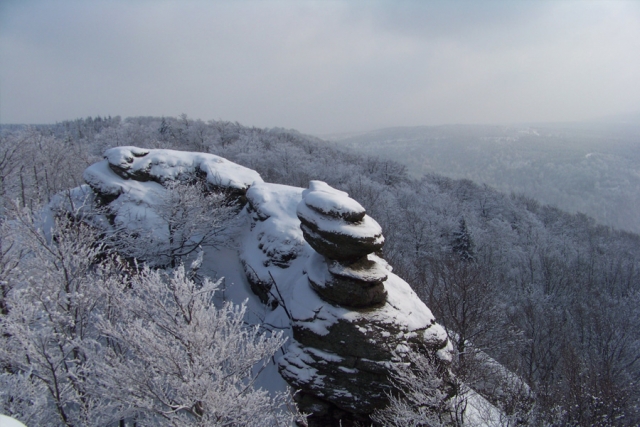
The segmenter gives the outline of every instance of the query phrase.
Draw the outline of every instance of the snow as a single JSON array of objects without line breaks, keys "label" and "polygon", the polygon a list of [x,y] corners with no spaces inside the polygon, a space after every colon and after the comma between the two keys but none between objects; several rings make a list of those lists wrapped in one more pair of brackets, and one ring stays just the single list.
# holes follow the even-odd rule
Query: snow
[{"label": "snow", "polygon": [[337,196],[346,197],[348,198],[348,193],[334,188],[322,181],[316,180],[311,180],[307,189],[304,190],[301,197],[306,198],[309,193],[317,191],[320,191],[333,194]]},{"label": "snow", "polygon": [[[134,230],[142,226],[154,228],[155,217],[154,208],[167,190],[159,183],[180,178],[184,174],[204,172],[210,184],[245,190],[249,205],[238,214],[245,224],[225,247],[193,255],[192,261],[200,267],[199,274],[215,277],[225,277],[224,287],[215,298],[219,300],[230,300],[237,304],[247,301],[247,323],[264,325],[265,330],[284,330],[288,340],[285,357],[288,362],[288,375],[295,374],[301,382],[315,381],[320,385],[322,377],[306,363],[311,356],[336,363],[343,359],[339,355],[312,348],[302,349],[292,336],[291,323],[308,329],[320,336],[326,335],[337,321],[357,322],[367,334],[369,323],[384,324],[401,331],[396,338],[400,340],[421,336],[426,342],[444,342],[447,337],[445,330],[435,322],[434,316],[406,282],[391,272],[391,267],[381,258],[372,254],[368,255],[369,268],[362,270],[326,260],[305,242],[300,226],[300,216],[324,231],[383,242],[382,229],[374,219],[365,214],[364,208],[344,192],[332,188],[322,181],[311,181],[307,189],[263,182],[258,173],[213,155],[166,150],[145,150],[134,147],[118,147],[105,151],[105,159],[87,168],[83,176],[90,186],[104,194],[118,197],[111,205],[117,213],[116,221]],[[362,280],[382,280],[387,293],[387,300],[382,306],[365,310],[353,310],[333,305],[323,300],[310,286],[308,277],[318,284],[325,283],[330,273]],[[272,292],[283,304],[272,310],[263,304],[252,291],[244,271],[243,264],[264,283],[275,283]],[[289,387],[277,370],[276,364],[270,363],[259,376],[256,385],[272,392],[286,391]],[[470,391],[469,419],[487,417],[481,410],[485,405],[480,396]],[[153,179],[145,182],[122,178],[108,164],[116,166],[126,176],[133,177],[147,174]],[[447,347],[437,352],[438,358],[451,361],[451,344],[447,341]],[[86,188],[72,194],[74,201],[86,196]],[[382,331],[381,338],[390,338],[390,332]],[[355,223],[344,219],[355,217],[362,218]],[[400,342],[397,351],[406,350]],[[468,424],[490,426],[495,424]]]},{"label": "snow", "polygon": [[335,354],[314,348],[308,346],[307,350],[315,356],[320,359],[331,362],[338,363],[342,362],[345,359]]},{"label": "snow", "polygon": [[262,215],[268,217],[264,222],[267,226],[262,231],[279,237],[278,241],[282,243],[288,240],[302,243],[304,240],[299,225],[299,220],[295,215],[295,208],[300,201],[302,189],[283,185],[262,183],[257,183],[247,191],[247,196],[253,207],[259,210]]},{"label": "snow", "polygon": [[127,193],[131,199],[135,199],[150,205],[157,203],[159,197],[164,190],[161,184],[151,181],[142,182],[130,179],[124,179],[115,173],[109,166],[107,160],[103,160],[88,167],[83,174],[84,179],[90,187],[105,195],[117,196]]},{"label": "snow", "polygon": [[[381,307],[358,311],[333,305],[324,300],[310,287],[307,275],[320,285],[329,277],[329,269],[344,276],[363,279],[363,272],[333,263],[328,264],[323,256],[313,251],[303,238],[297,216],[301,211],[312,217],[324,227],[360,237],[376,236],[383,240],[380,226],[371,218],[367,216],[357,225],[338,218],[327,219],[304,204],[310,196],[317,207],[328,211],[337,205],[351,207],[360,204],[350,204],[347,193],[332,189],[322,181],[311,181],[309,190],[274,184],[256,183],[246,193],[251,205],[256,211],[253,228],[243,236],[240,251],[240,257],[262,281],[269,282],[273,278],[296,325],[310,330],[320,336],[326,335],[334,324],[341,320],[365,325],[369,322],[389,325],[404,331],[402,338],[408,339],[420,333],[427,342],[446,341],[446,331],[435,322],[434,316],[406,282],[390,272],[390,266],[381,258],[372,254],[368,255],[371,269],[365,274],[383,281],[388,294],[387,302]],[[267,253],[272,251],[271,246],[285,245],[286,250],[296,246],[296,258],[291,261],[286,269],[268,263]],[[444,359],[451,356],[444,350],[440,356]]]},{"label": "snow", "polygon": [[341,307],[334,306],[321,299],[318,295],[309,285],[307,277],[303,275],[295,284],[290,302],[290,311],[297,324],[304,327],[321,336],[327,335],[332,325],[336,323],[339,319],[344,318],[348,315],[349,310]]},{"label": "snow", "polygon": [[123,192],[125,188],[121,178],[109,168],[109,162],[104,160],[93,164],[86,169],[83,174],[83,179],[90,187],[103,194],[108,195],[117,196]]},{"label": "snow", "polygon": [[287,362],[287,374],[293,374],[297,380],[303,383],[308,383],[312,381],[317,387],[322,387],[324,376],[319,374],[317,370],[307,364],[314,362],[313,358],[306,353],[299,343],[294,340],[292,340],[288,347],[286,354],[279,358],[279,365],[284,358]]},{"label": "snow", "polygon": [[305,204],[321,213],[329,215],[332,214],[342,217],[353,216],[363,217],[365,213],[365,209],[356,201],[350,198],[347,193],[334,189],[327,184],[321,181],[310,181],[309,189],[305,190],[303,194]]},{"label": "snow", "polygon": [[452,362],[454,353],[454,349],[452,344],[450,340],[448,340],[446,346],[436,352],[436,357],[437,357],[441,360],[448,362]]},{"label": "snow", "polygon": [[[315,291],[311,288],[307,279],[302,278],[296,282],[290,305],[290,312],[299,325],[309,329],[319,335],[326,335],[333,324],[341,320],[352,322],[371,322],[394,325],[407,331],[424,331],[424,339],[430,342],[443,341],[447,338],[446,331],[439,325],[435,323],[435,319],[432,313],[406,282],[389,271],[388,276],[384,283],[387,294],[387,301],[382,307],[365,310],[352,310],[342,307],[335,306],[321,299]],[[322,279],[328,272],[324,258],[318,254],[314,254],[309,258],[305,270],[309,276],[313,278],[315,283],[322,283]],[[375,259],[375,255],[370,256]]]},{"label": "snow", "polygon": [[467,386],[463,386],[463,389],[459,395],[455,397],[456,401],[466,401],[466,405],[464,413],[464,427],[502,427],[509,424],[506,419],[505,414],[483,397]]},{"label": "snow", "polygon": [[[251,229],[245,233],[241,243],[240,258],[260,280],[267,283],[271,282],[271,276],[277,282],[278,290],[286,302],[290,298],[293,282],[297,277],[301,277],[305,259],[314,251],[305,243],[300,226],[300,222],[294,212],[302,196],[302,189],[294,187],[275,184],[261,183],[256,183],[247,192],[247,197],[252,207],[257,210]],[[292,257],[286,264],[286,268],[276,265],[271,261],[283,257]]]},{"label": "snow", "polygon": [[330,262],[327,269],[332,273],[340,276],[347,277],[359,280],[372,282],[386,279],[391,269],[388,263],[383,259],[373,254],[369,254],[367,258],[371,263],[367,266],[366,270],[358,269],[351,266],[344,265],[338,262]]},{"label": "snow", "polygon": [[[282,307],[272,311],[265,307],[251,290],[243,271],[237,252],[237,248],[221,248],[205,252],[200,273],[210,277],[224,277],[224,287],[216,296],[219,301],[231,301],[237,304],[246,302],[247,306],[246,322],[250,324],[264,324],[274,331],[283,330],[287,331],[286,335],[290,341],[291,337],[289,326],[289,321]],[[266,390],[272,393],[288,391],[288,385],[279,373],[276,365],[271,361],[260,373],[255,383],[256,387]],[[238,236],[239,240],[244,236]]]},{"label": "snow", "polygon": [[262,182],[260,175],[255,171],[232,162],[213,154],[188,152],[164,149],[147,150],[131,146],[117,147],[106,150],[104,155],[107,161],[130,175],[139,172],[148,173],[153,179],[163,182],[167,180],[176,180],[184,174],[192,174],[198,172],[205,172],[207,182],[213,185],[236,189],[245,190],[255,182]]},{"label": "snow", "polygon": [[375,239],[376,244],[382,243],[384,239],[380,225],[374,219],[367,215],[360,221],[356,223],[352,223],[339,218],[327,217],[311,209],[302,201],[297,208],[297,214],[323,231],[339,234],[351,236],[358,239]]},{"label": "snow", "polygon": [[[179,179],[183,174],[205,173],[210,184],[248,191],[247,198],[269,218],[252,228],[248,226],[251,219],[246,209],[240,213],[239,222],[245,221],[246,226],[238,229],[238,234],[234,236],[222,247],[214,249],[208,248],[202,253],[194,253],[192,259],[184,260],[186,264],[199,267],[199,275],[213,277],[224,277],[224,286],[215,296],[216,302],[229,301],[239,304],[247,302],[247,323],[262,324],[266,331],[287,330],[286,336],[291,339],[289,320],[282,306],[272,311],[264,305],[252,291],[242,268],[241,258],[258,271],[262,279],[269,279],[269,272],[275,279],[287,299],[290,277],[302,277],[302,265],[283,274],[282,269],[272,265],[268,268],[263,265],[267,258],[266,252],[304,253],[305,246],[295,209],[302,197],[302,189],[264,183],[258,173],[214,155],[166,150],[145,150],[134,147],[118,147],[105,151],[105,160],[89,166],[82,175],[90,187],[105,195],[117,197],[110,203],[111,211],[116,214],[114,221],[116,225],[134,232],[143,229],[151,232],[151,238],[159,242],[166,238],[166,229],[156,211],[168,189],[159,183]],[[271,362],[259,375],[255,385],[271,392],[282,392],[288,390],[288,386]],[[110,164],[122,171],[122,176],[114,171]],[[141,178],[151,180],[137,181]]]},{"label": "snow", "polygon": [[323,256],[317,253],[313,253],[310,258],[310,260],[307,264],[306,272],[310,280],[318,286],[323,287],[327,281],[331,279],[327,264]]},{"label": "snow", "polygon": [[[387,303],[375,314],[382,319],[388,317],[398,323],[407,324],[409,332],[431,326],[435,321],[433,314],[426,305],[422,302],[411,288],[409,284],[393,273],[390,273],[387,280],[384,282],[387,293]],[[440,328],[444,332],[444,329]]]},{"label": "snow", "polygon": [[284,220],[290,219],[297,226],[298,222],[294,215],[291,215],[297,205],[302,197],[303,189],[284,185],[267,183],[257,183],[248,190],[246,195],[252,205],[268,216],[272,216],[280,218]]},{"label": "snow", "polygon": [[108,222],[104,214],[95,211],[93,207],[95,202],[95,195],[89,186],[85,184],[59,193],[53,196],[50,203],[42,210],[41,215],[42,226],[48,236],[54,225],[54,212],[64,211],[73,213],[74,217],[80,217],[89,223],[99,228],[104,228]]},{"label": "snow", "polygon": [[52,197],[51,201],[47,207],[50,210],[63,210],[77,213],[90,212],[92,203],[95,196],[91,189],[88,185],[81,185],[81,186],[70,189],[57,194]]},{"label": "snow", "polygon": [[[173,213],[166,208],[176,197],[164,184],[197,175],[204,176],[209,185],[244,191],[252,185],[263,183],[259,173],[212,154],[185,152],[170,150],[147,150],[129,146],[113,148],[105,151],[104,160],[92,165],[85,170],[83,176],[88,185],[103,196],[110,196],[114,198],[109,204],[110,213],[114,215],[112,223],[116,228],[112,228],[103,218],[96,218],[104,224],[105,231],[127,230],[129,235],[144,236],[153,247],[168,246],[170,230],[167,219]],[[185,244],[197,244],[197,239],[202,236],[193,230],[192,236]],[[277,231],[281,231],[281,227],[275,227]],[[276,246],[273,251],[281,250]]]},{"label": "snow", "polygon": [[13,418],[0,414],[0,427],[26,427],[24,424],[18,421]]}]

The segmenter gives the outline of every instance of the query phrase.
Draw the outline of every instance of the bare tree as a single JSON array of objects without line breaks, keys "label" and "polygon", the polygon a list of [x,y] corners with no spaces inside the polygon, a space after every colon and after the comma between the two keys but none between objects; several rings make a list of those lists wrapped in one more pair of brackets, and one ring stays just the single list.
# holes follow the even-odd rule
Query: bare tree
[{"label": "bare tree", "polygon": [[131,270],[128,264],[119,263],[92,228],[68,216],[57,218],[55,228],[44,230],[38,218],[23,210],[8,224],[19,238],[14,243],[22,250],[6,252],[19,265],[2,278],[8,282],[3,302],[5,308],[0,323],[0,411],[31,425],[46,426],[113,426],[139,422],[162,426],[209,426],[238,425],[255,426],[290,425],[295,415],[290,411],[288,398],[255,388],[253,384],[260,370],[284,342],[282,333],[268,334],[244,322],[246,306],[227,303],[221,307],[214,306],[213,295],[220,283],[204,279],[199,285],[191,281],[181,265],[170,274],[147,269]]},{"label": "bare tree", "polygon": [[287,425],[292,422],[293,415],[281,407],[287,400],[280,394],[274,400],[267,391],[253,388],[256,376],[285,341],[281,332],[269,335],[261,331],[259,327],[245,325],[246,306],[227,302],[220,308],[213,307],[212,300],[221,280],[213,282],[206,278],[200,286],[189,279],[184,267],[180,266],[170,274],[144,269],[133,279],[127,292],[112,296],[118,310],[118,322],[101,322],[100,327],[103,334],[116,343],[118,351],[110,350],[108,354],[109,378],[113,385],[108,387],[112,397],[135,408],[135,417],[157,425],[214,426],[237,425],[250,426]]},{"label": "bare tree", "polygon": [[446,389],[451,389],[451,384],[445,384],[441,375],[437,372],[438,368],[424,355],[413,351],[401,356],[407,362],[397,364],[395,370],[392,375],[398,394],[389,396],[390,402],[387,407],[375,412],[372,417],[373,421],[385,426],[408,427],[440,427],[456,425],[460,415],[455,412],[463,409],[455,407],[451,392]]},{"label": "bare tree", "polygon": [[[177,266],[181,261],[202,247],[215,247],[225,244],[229,238],[233,224],[232,219],[237,215],[238,207],[232,198],[222,192],[211,191],[202,183],[183,183],[175,181],[166,183],[166,188],[159,191],[153,204],[143,212],[122,210],[117,212],[115,232],[111,236],[111,243],[122,254],[156,266]],[[134,200],[131,204],[136,205]]]},{"label": "bare tree", "polygon": [[5,299],[5,313],[0,319],[1,340],[0,351],[0,365],[5,368],[0,378],[3,410],[30,425],[54,425],[77,426],[108,425],[118,411],[109,400],[102,399],[98,381],[101,371],[99,334],[95,327],[96,317],[106,309],[105,289],[114,283],[110,278],[114,266],[104,256],[104,246],[99,243],[92,231],[84,225],[60,219],[52,234],[45,233],[39,220],[25,210],[9,223],[18,238],[14,244],[20,246],[19,269],[9,277],[9,290]]}]

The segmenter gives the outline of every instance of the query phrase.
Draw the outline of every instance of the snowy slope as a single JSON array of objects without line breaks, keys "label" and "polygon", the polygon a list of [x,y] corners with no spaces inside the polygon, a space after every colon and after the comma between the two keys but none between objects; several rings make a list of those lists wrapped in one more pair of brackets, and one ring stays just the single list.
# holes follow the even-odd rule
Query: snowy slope
[{"label": "snowy slope", "polygon": [[25,427],[25,425],[18,421],[10,417],[0,414],[0,427]]}]

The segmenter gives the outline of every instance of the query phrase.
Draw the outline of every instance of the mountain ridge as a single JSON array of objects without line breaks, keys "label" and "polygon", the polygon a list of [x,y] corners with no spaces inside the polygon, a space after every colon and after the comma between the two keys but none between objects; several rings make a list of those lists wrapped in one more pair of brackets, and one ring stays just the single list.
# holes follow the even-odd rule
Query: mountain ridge
[{"label": "mountain ridge", "polygon": [[[546,204],[551,204],[572,212],[581,212],[591,215],[604,224],[636,232],[640,231],[640,220],[634,213],[640,209],[640,127],[586,123],[570,123],[521,126],[457,125],[425,127],[390,128],[332,141],[338,146],[363,154],[376,155],[405,164],[412,176],[419,177],[426,173],[434,173],[457,179],[468,179],[491,186],[505,193],[520,193]],[[596,152],[597,157],[590,158]]]}]

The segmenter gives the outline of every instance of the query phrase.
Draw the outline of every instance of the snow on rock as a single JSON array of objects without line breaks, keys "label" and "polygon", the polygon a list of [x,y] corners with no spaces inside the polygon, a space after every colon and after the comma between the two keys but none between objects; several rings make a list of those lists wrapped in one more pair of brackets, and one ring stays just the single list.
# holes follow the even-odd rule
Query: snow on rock
[{"label": "snow on rock", "polygon": [[[327,411],[327,401],[331,402],[341,408],[357,407],[361,405],[382,404],[386,401],[386,393],[391,392],[391,387],[386,377],[388,366],[384,361],[376,361],[364,358],[358,359],[351,357],[344,357],[338,354],[319,350],[312,347],[304,346],[294,340],[289,346],[285,355],[281,358],[280,363],[286,365],[288,369],[280,370],[283,377],[294,386],[304,387],[305,393],[300,395],[298,401],[304,409],[313,410],[316,415]],[[366,389],[367,401],[360,401]],[[331,421],[324,421],[318,425],[332,425]]]},{"label": "snow on rock", "polygon": [[357,270],[352,266],[335,270],[346,274],[335,274],[327,264],[336,262],[332,260],[328,261],[319,254],[315,253],[312,261],[307,264],[307,273],[310,286],[327,301],[350,307],[365,307],[383,303],[386,297],[386,293],[383,283],[387,278],[387,274],[383,273],[376,262],[364,257],[356,263],[360,266],[362,270]]},{"label": "snow on rock", "polygon": [[361,221],[365,215],[365,209],[356,201],[348,197],[347,193],[334,189],[327,184],[321,181],[311,181],[308,189],[304,190],[303,194],[305,203],[309,207],[322,214],[344,219],[349,222],[354,222]]},{"label": "snow on rock", "polygon": [[[384,283],[387,290],[387,301],[380,306],[358,310],[330,303],[320,297],[307,280],[298,281],[293,293],[290,310],[293,317],[294,338],[299,338],[316,348],[349,356],[374,358],[387,360],[393,358],[393,353],[398,345],[408,343],[430,348],[437,352],[448,344],[446,333],[442,327],[436,323],[431,311],[419,300],[408,284],[391,272],[389,277]],[[326,339],[333,330],[338,340]],[[344,346],[345,337],[348,337],[348,347]]]},{"label": "snow on rock", "polygon": [[115,174],[111,168],[110,169],[107,159],[89,166],[84,172],[83,177],[85,181],[97,194],[111,199],[118,196],[127,190],[127,186],[118,175]]},{"label": "snow on rock", "polygon": [[[257,172],[211,154],[159,149],[148,150],[130,146],[107,149],[102,161],[88,167],[82,176],[95,195],[91,205],[106,207],[103,216],[97,215],[93,223],[99,220],[106,235],[132,249],[127,255],[157,266],[166,265],[179,253],[192,253],[200,244],[205,245],[213,240],[216,217],[208,211],[223,212],[222,203],[215,205],[215,197],[207,198],[209,193],[223,194],[227,201],[227,209],[237,202],[238,209],[245,200],[243,196],[251,185],[264,182]],[[182,218],[190,218],[191,223],[179,222]],[[205,207],[205,199],[211,203]],[[133,249],[132,242],[139,246]],[[197,187],[189,186],[198,183]],[[128,243],[121,243],[128,239]]]},{"label": "snow on rock", "polygon": [[349,198],[347,193],[333,189],[325,183],[320,181],[311,181],[309,189],[303,192],[303,200],[297,205],[297,215],[301,222],[301,226],[305,239],[314,250],[321,254],[337,260],[357,260],[370,253],[380,250],[384,244],[384,239],[381,228],[377,222],[367,215],[361,205],[354,200]]},{"label": "snow on rock", "polygon": [[[427,353],[442,364],[441,375],[449,376],[447,366],[451,359],[451,346],[444,330],[406,282],[391,272],[391,267],[377,254],[385,244],[381,228],[359,203],[321,181],[311,181],[308,189],[265,183],[256,172],[209,154],[180,152],[171,150],[149,150],[132,147],[119,147],[105,151],[105,160],[88,167],[83,177],[96,195],[94,203],[107,204],[116,215],[108,220],[134,232],[141,226],[154,227],[155,206],[166,190],[167,182],[203,180],[211,187],[224,187],[241,196],[246,205],[238,214],[247,226],[236,238],[239,256],[232,261],[215,254],[208,254],[202,269],[215,257],[222,272],[240,263],[251,289],[258,296],[250,314],[273,327],[291,326],[292,335],[287,349],[278,361],[278,369],[282,377],[299,391],[296,395],[301,411],[313,413],[310,425],[337,425],[339,420],[368,422],[371,412],[386,405],[388,392],[394,388],[388,376],[396,363],[404,363],[403,355],[412,349]],[[265,306],[261,314],[256,304]]]},{"label": "snow on rock", "polygon": [[393,385],[389,379],[390,371],[396,363],[403,363],[402,355],[411,349],[429,353],[445,367],[442,371],[447,375],[451,347],[445,330],[437,324],[431,312],[404,281],[392,273],[388,263],[372,253],[381,250],[384,240],[380,227],[348,194],[334,189],[321,181],[311,181],[296,209],[304,239],[315,251],[306,260],[304,270],[306,274],[295,282],[288,305],[292,320],[293,338],[286,353],[279,360],[281,374],[291,385],[300,390],[297,398],[302,411],[315,411],[310,421],[316,425],[333,425],[336,419],[367,422],[369,414],[385,405]]},{"label": "snow on rock", "polygon": [[469,427],[502,427],[506,425],[511,425],[512,420],[486,399],[469,387],[463,385],[458,395],[454,397],[455,405],[464,407],[464,426]]},{"label": "snow on rock", "polygon": [[0,414],[0,427],[26,427],[24,424],[13,418]]},{"label": "snow on rock", "polygon": [[391,269],[385,260],[372,254],[370,254],[356,262],[345,265],[339,262],[331,260],[329,261],[328,268],[332,275],[337,276],[344,277],[367,282],[382,282],[386,279]]},{"label": "snow on rock", "polygon": [[[162,183],[168,180],[178,180],[184,177],[192,177],[197,174],[203,174],[208,184],[212,186],[244,191],[255,182],[262,182],[260,175],[255,171],[236,164],[216,155],[205,153],[197,153],[163,149],[148,150],[130,146],[112,148],[105,151],[106,165],[117,175],[125,179],[132,179],[136,181],[154,181]],[[104,164],[96,172],[104,177]],[[89,177],[94,173],[90,166],[88,170]],[[85,180],[88,180],[85,172]]]},{"label": "snow on rock", "polygon": [[82,177],[95,194],[96,204],[109,206],[112,228],[129,230],[131,234],[148,235],[151,244],[158,244],[166,240],[167,228],[157,215],[157,208],[166,197],[168,183],[178,181],[193,182],[197,180],[204,180],[209,188],[228,191],[233,195],[242,195],[254,183],[263,183],[260,175],[254,171],[214,155],[203,153],[195,153],[161,149],[151,150],[128,146],[112,148],[105,151],[104,160],[87,167]]},{"label": "snow on rock", "polygon": [[[253,290],[265,304],[276,306],[279,299],[290,297],[290,285],[291,277],[301,275],[301,269],[304,262],[298,264],[298,268],[289,269],[294,261],[307,256],[312,252],[304,240],[294,211],[301,197],[302,189],[283,185],[264,183],[255,183],[246,193],[247,202],[246,211],[252,219],[250,232],[245,235],[239,255],[248,279]],[[274,289],[274,284],[279,287]]]},{"label": "snow on rock", "polygon": [[108,223],[108,219],[105,214],[94,209],[97,202],[96,195],[88,185],[81,185],[81,186],[66,190],[53,196],[49,204],[43,209],[41,218],[43,228],[48,236],[54,225],[55,212],[67,212],[77,218],[81,217],[86,222],[97,228],[104,229]]}]

